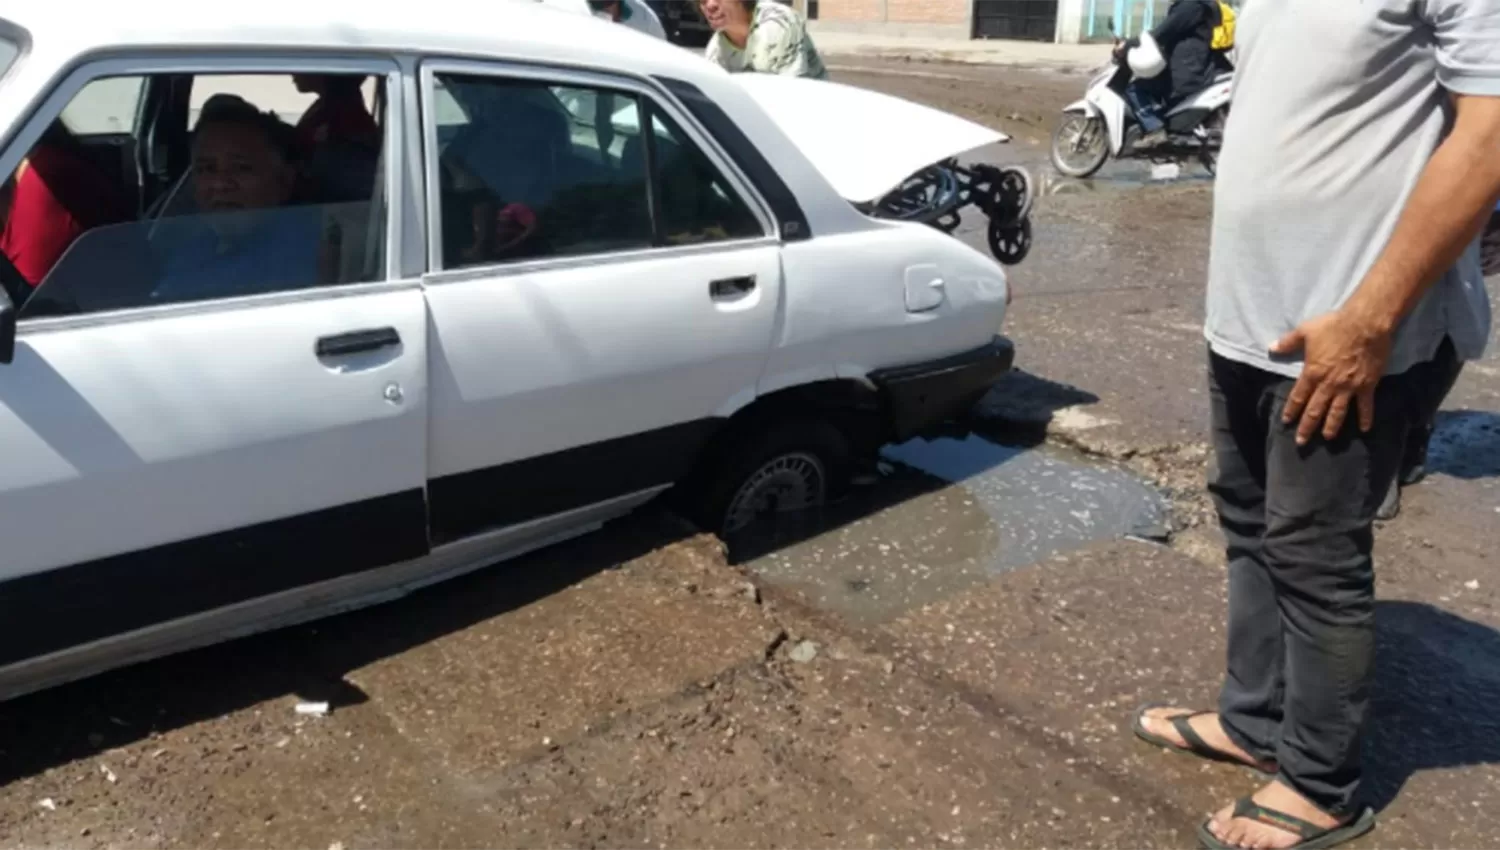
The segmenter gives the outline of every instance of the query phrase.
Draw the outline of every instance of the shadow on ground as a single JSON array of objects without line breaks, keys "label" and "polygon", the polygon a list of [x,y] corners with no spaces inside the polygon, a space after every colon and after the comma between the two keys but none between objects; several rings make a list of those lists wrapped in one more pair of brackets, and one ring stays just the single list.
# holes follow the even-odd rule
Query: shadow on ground
[{"label": "shadow on ground", "polygon": [[1500,477],[1500,414],[1488,411],[1461,410],[1439,412],[1429,450],[1428,465],[1429,471],[1469,480]]},{"label": "shadow on ground", "polygon": [[1037,445],[1045,440],[1047,428],[1058,412],[1070,408],[1098,403],[1101,399],[1092,392],[1044,378],[1016,369],[999,380],[978,404],[975,411],[985,435],[1002,442],[1027,447]]},{"label": "shadow on ground", "polygon": [[1500,632],[1425,603],[1394,601],[1378,603],[1376,618],[1376,676],[1371,733],[1365,755],[1369,776],[1365,790],[1371,804],[1383,809],[1393,801],[1414,772],[1500,762],[1500,652]]},{"label": "shadow on ground", "polygon": [[612,524],[607,530],[419,591],[404,599],[348,614],[124,668],[0,704],[0,785],[168,730],[184,727],[292,693],[305,700],[328,701],[333,709],[364,703],[368,696],[343,678],[347,673],[544,598],[600,572],[629,561],[693,533],[681,520],[650,509]]}]

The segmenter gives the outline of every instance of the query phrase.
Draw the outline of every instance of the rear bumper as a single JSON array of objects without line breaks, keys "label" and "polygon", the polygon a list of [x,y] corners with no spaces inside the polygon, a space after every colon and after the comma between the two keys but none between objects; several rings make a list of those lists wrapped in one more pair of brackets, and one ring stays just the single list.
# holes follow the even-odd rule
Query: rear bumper
[{"label": "rear bumper", "polygon": [[923,434],[965,412],[985,394],[997,380],[1010,371],[1014,361],[1015,346],[1008,338],[997,336],[989,344],[973,350],[934,361],[880,370],[869,375],[883,396],[895,439],[900,442]]}]

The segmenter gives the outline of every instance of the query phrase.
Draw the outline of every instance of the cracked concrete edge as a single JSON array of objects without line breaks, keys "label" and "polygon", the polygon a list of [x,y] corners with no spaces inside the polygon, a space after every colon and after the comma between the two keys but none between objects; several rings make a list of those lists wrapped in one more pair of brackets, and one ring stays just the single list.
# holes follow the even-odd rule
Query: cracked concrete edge
[{"label": "cracked concrete edge", "polygon": [[[1211,451],[1208,441],[1182,441],[1142,445],[1116,435],[1115,426],[1122,425],[1121,418],[1088,412],[1083,404],[1055,409],[1044,422],[1026,414],[1008,416],[1004,405],[989,408],[976,416],[976,421],[999,431],[1000,438],[1032,439],[1088,457],[1121,465],[1159,488],[1169,504],[1168,536],[1160,543],[1211,567],[1224,567],[1224,555],[1220,541],[1214,537],[1213,517],[1206,489],[1197,482],[1206,478]],[[1190,472],[1194,482],[1186,487],[1181,479]]]},{"label": "cracked concrete edge", "polygon": [[960,48],[949,49],[865,46],[861,47],[848,47],[840,45],[829,49],[820,46],[820,52],[826,59],[849,60],[905,61],[915,64],[947,64],[980,65],[1075,75],[1088,74],[1097,64],[1078,59],[1040,59],[1033,57],[1008,56],[1003,53],[979,51]]}]

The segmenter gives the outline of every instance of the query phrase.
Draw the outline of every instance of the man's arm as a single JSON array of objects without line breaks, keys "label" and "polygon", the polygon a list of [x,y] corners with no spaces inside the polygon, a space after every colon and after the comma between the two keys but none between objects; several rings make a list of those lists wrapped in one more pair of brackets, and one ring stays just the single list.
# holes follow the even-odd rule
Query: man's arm
[{"label": "man's arm", "polygon": [[1338,311],[1306,322],[1273,346],[1273,354],[1304,353],[1304,369],[1288,399],[1283,419],[1289,423],[1300,416],[1297,441],[1304,444],[1321,428],[1325,439],[1333,439],[1342,428],[1351,403],[1357,404],[1361,430],[1373,427],[1375,389],[1385,369],[1396,327],[1477,236],[1500,197],[1500,97],[1453,95],[1457,117],[1450,133],[1426,165],[1384,250],[1345,305]]}]

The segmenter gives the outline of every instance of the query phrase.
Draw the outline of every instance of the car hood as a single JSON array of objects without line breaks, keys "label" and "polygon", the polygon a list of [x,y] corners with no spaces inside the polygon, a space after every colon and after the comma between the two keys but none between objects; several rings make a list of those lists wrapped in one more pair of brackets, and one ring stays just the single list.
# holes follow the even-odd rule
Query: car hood
[{"label": "car hood", "polygon": [[877,200],[925,167],[986,145],[1009,140],[1005,134],[942,111],[870,90],[822,80],[748,73],[734,75],[736,80],[846,200],[861,204]]}]

